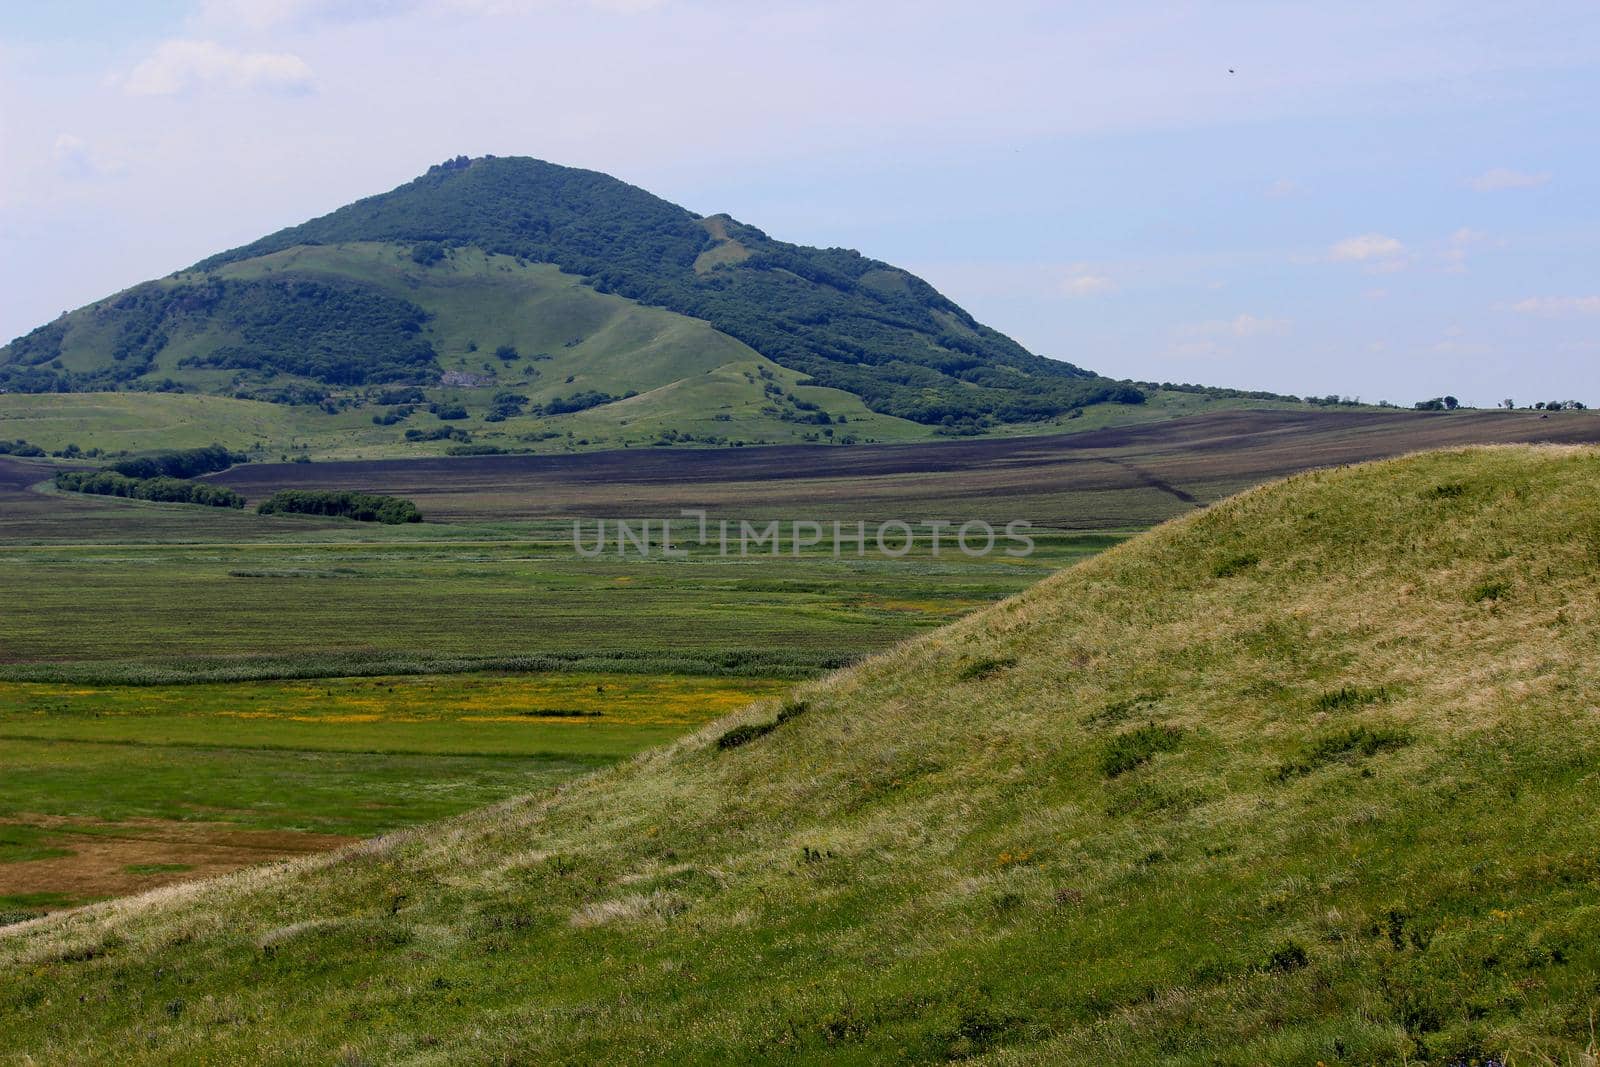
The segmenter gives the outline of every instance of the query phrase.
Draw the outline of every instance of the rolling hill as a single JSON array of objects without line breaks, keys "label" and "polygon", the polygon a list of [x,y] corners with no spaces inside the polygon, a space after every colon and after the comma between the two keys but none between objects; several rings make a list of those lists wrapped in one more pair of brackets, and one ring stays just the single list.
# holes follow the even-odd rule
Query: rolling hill
[{"label": "rolling hill", "polygon": [[[300,413],[256,414],[247,422],[281,427],[262,447],[309,440],[352,448],[485,446],[526,451],[553,439],[617,444],[901,440],[1039,426],[1109,406],[1137,413],[1153,392],[1035,354],[977,321],[919,277],[854,252],[789,245],[724,215],[702,217],[608,176],[524,158],[461,157],[401,186],[74,311],[0,348],[0,392],[77,396],[124,392],[134,413],[144,395],[175,392],[274,404]],[[229,431],[226,408],[195,400],[195,423]]]},{"label": "rolling hill", "polygon": [[1592,792],[1600,745],[1596,720],[1600,450],[1517,446],[1449,451],[1291,477],[1174,521],[1048,579],[1024,594],[606,772],[455,820],[322,856],[100,905],[0,932],[0,1048],[14,1062],[565,1062],[936,1061],[1126,1063],[1592,1062],[1600,983],[1600,856]]}]

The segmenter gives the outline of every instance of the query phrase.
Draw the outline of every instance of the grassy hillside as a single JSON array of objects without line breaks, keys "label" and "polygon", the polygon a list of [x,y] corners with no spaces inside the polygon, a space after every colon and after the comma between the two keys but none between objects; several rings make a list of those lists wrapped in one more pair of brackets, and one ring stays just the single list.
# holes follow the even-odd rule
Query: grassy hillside
[{"label": "grassy hillside", "polygon": [[14,1061],[496,1062],[949,1059],[1102,1063],[1461,1063],[1513,1054],[1519,1062],[1589,1062],[1600,995],[1600,856],[1592,795],[1600,732],[1596,726],[1600,451],[1515,447],[1447,452],[1295,477],[1176,521],[1062,573],[1014,599],[610,771],[441,825],[399,834],[349,851],[95,907],[0,934],[0,1049]]},{"label": "grassy hillside", "polygon": [[[94,303],[0,347],[0,390],[27,393],[183,390],[338,410],[376,400],[399,384],[427,390],[419,400],[482,415],[558,415],[671,386],[670,404],[608,413],[601,423],[614,430],[641,417],[664,430],[733,441],[746,426],[720,425],[711,434],[698,423],[751,408],[771,422],[830,427],[854,415],[864,430],[912,425],[971,433],[1010,423],[1036,423],[1097,405],[1139,405],[1145,391],[1033,353],[974,319],[918,277],[852,251],[788,245],[723,215],[705,219],[608,176],[527,159],[454,159],[403,186]],[[725,382],[700,379],[732,364],[749,374],[747,396],[728,398]]]}]

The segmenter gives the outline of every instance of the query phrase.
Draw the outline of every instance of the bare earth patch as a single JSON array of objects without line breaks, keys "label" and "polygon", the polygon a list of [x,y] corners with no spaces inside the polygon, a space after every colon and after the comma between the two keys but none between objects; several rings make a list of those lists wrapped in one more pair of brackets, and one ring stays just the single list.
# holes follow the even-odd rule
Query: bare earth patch
[{"label": "bare earth patch", "polygon": [[24,816],[3,821],[48,830],[43,843],[72,851],[67,855],[0,865],[0,898],[52,895],[77,903],[138,892],[181,881],[215,876],[255,864],[337,848],[357,839],[349,836],[308,832],[242,829],[224,824],[148,819],[110,822],[43,816]]}]

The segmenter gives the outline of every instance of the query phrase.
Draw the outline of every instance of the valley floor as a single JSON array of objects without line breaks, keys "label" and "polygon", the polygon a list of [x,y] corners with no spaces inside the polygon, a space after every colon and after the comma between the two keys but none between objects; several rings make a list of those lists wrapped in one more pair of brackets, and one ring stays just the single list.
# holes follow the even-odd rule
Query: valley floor
[{"label": "valley floor", "polygon": [[[379,462],[247,465],[215,477],[256,501],[281,487],[359,487],[416,498],[430,521],[402,528],[85,497],[40,490],[51,464],[0,457],[0,586],[14,592],[0,621],[0,916],[13,919],[421,823],[566,780],[677,737],[744,704],[973,612],[1171,516],[1188,513],[1243,486],[1303,468],[1474,440],[1600,438],[1600,417],[1256,411],[1048,437],[839,448],[620,451],[569,456],[405,459]],[[679,560],[576,556],[570,521],[671,516],[685,506],[736,519],[1031,521],[1036,550],[1027,558],[930,555],[925,542],[904,559],[832,557],[827,548],[733,560],[701,548]]]}]

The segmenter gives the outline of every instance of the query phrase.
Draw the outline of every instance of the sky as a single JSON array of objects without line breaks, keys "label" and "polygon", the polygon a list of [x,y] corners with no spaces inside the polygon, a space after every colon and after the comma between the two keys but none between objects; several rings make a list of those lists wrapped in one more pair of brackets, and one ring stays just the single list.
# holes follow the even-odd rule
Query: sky
[{"label": "sky", "polygon": [[1473,405],[1600,397],[1600,144],[1592,102],[1600,98],[1600,7],[1580,2],[1059,3],[868,0],[54,0],[0,6],[0,337],[10,338],[99,297],[414,178],[431,164],[461,154],[527,155],[607,172],[703,214],[727,212],[789,242],[854,248],[917,272],[979,318],[1038,352],[1118,377],[1408,402],[1450,393]]}]

